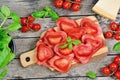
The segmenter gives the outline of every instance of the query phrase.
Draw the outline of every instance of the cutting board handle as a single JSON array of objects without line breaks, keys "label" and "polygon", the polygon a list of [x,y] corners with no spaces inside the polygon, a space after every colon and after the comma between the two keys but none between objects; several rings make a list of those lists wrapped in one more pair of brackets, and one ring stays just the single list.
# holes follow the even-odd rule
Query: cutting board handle
[{"label": "cutting board handle", "polygon": [[27,67],[31,65],[36,63],[36,48],[28,52],[22,53],[20,56],[20,60],[23,67]]}]

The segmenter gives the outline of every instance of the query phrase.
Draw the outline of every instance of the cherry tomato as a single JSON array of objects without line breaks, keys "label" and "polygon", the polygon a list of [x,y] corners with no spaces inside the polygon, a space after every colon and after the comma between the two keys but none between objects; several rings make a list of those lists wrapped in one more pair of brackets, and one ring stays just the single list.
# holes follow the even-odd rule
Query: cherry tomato
[{"label": "cherry tomato", "polygon": [[115,72],[116,71],[118,70],[118,64],[117,64],[113,62],[113,64],[112,62],[109,66],[110,70]]},{"label": "cherry tomato", "polygon": [[32,22],[36,19],[31,15],[29,16],[28,17],[28,23],[34,23]]},{"label": "cherry tomato", "polygon": [[113,36],[113,32],[112,31],[109,31],[105,32],[105,37],[108,38],[112,38]]},{"label": "cherry tomato", "polygon": [[21,23],[22,25],[26,25],[27,23],[27,19],[28,18],[25,17],[21,18]]},{"label": "cherry tomato", "polygon": [[22,26],[21,30],[22,32],[26,32],[30,30],[29,29],[27,26]]},{"label": "cherry tomato", "polygon": [[120,40],[120,32],[116,32],[114,36],[114,37],[116,40]]},{"label": "cherry tomato", "polygon": [[120,32],[120,28],[119,27],[116,31],[116,32]]},{"label": "cherry tomato", "polygon": [[33,24],[32,29],[35,31],[37,31],[41,29],[41,28],[40,24],[36,23],[37,24]]},{"label": "cherry tomato", "polygon": [[103,69],[102,67],[102,72],[103,72],[105,76],[109,76],[111,73],[110,69],[108,67],[104,67]]},{"label": "cherry tomato", "polygon": [[73,4],[72,7],[72,11],[79,11],[80,9],[80,4]]},{"label": "cherry tomato", "polygon": [[66,0],[63,4],[63,8],[67,10],[70,9],[71,5],[71,2],[67,1]]},{"label": "cherry tomato", "polygon": [[114,59],[114,63],[119,64],[120,64],[120,56],[116,56]]},{"label": "cherry tomato", "polygon": [[114,76],[118,79],[120,79],[120,71],[116,71],[114,74]]},{"label": "cherry tomato", "polygon": [[56,7],[61,8],[63,5],[63,0],[55,0],[54,4],[55,4]]},{"label": "cherry tomato", "polygon": [[32,28],[33,27],[33,23],[28,23],[27,26],[28,28]]},{"label": "cherry tomato", "polygon": [[111,22],[110,25],[109,25],[111,30],[117,30],[118,28],[118,24],[115,22]]},{"label": "cherry tomato", "polygon": [[84,0],[74,0],[74,2],[82,2]]}]

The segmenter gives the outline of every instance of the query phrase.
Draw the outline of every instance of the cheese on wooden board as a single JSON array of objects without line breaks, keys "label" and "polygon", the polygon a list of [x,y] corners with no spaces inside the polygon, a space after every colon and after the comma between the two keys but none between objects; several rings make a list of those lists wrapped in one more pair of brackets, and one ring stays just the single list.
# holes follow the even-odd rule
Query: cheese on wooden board
[{"label": "cheese on wooden board", "polygon": [[98,14],[111,20],[115,20],[120,7],[120,0],[99,0],[92,9],[92,10]]}]

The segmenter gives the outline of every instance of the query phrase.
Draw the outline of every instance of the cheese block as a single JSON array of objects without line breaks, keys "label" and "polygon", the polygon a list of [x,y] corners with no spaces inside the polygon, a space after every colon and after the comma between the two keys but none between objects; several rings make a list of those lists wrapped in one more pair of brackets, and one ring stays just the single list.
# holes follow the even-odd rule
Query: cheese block
[{"label": "cheese block", "polygon": [[[37,62],[36,57],[36,52],[37,54],[36,49],[35,47],[35,49],[28,52],[22,53],[20,56],[20,60],[23,67],[27,67],[36,63],[37,63],[36,60]],[[92,57],[89,62],[90,62],[102,59],[103,57],[107,56],[108,50],[108,46],[107,48],[106,43],[102,48],[97,51]],[[88,16],[90,17],[86,17],[92,20],[97,24],[99,25],[98,20],[97,21],[96,17],[92,16]],[[84,64],[78,63],[77,63],[74,61],[72,61],[72,67],[70,68],[76,68],[74,67],[82,65]],[[79,26],[80,24],[81,19],[79,19],[75,21],[78,23]],[[104,39],[105,42],[105,40],[103,34],[101,33],[99,36]],[[44,31],[41,35],[40,37],[44,36],[44,35],[46,31]],[[55,30],[58,30],[58,27],[54,27]],[[51,67],[50,70],[54,71],[53,67],[52,69]],[[29,59],[31,60],[26,60]]]},{"label": "cheese block", "polygon": [[115,20],[120,7],[120,0],[99,0],[92,9],[92,10],[98,14],[111,20]]}]

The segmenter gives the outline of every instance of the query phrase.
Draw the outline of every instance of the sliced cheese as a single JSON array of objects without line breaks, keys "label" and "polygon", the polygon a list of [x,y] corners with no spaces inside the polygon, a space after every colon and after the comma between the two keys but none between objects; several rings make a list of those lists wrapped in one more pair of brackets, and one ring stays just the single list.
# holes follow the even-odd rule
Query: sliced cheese
[{"label": "sliced cheese", "polygon": [[115,20],[120,7],[120,0],[99,0],[92,9],[92,10],[102,16],[107,18],[111,20]]}]

